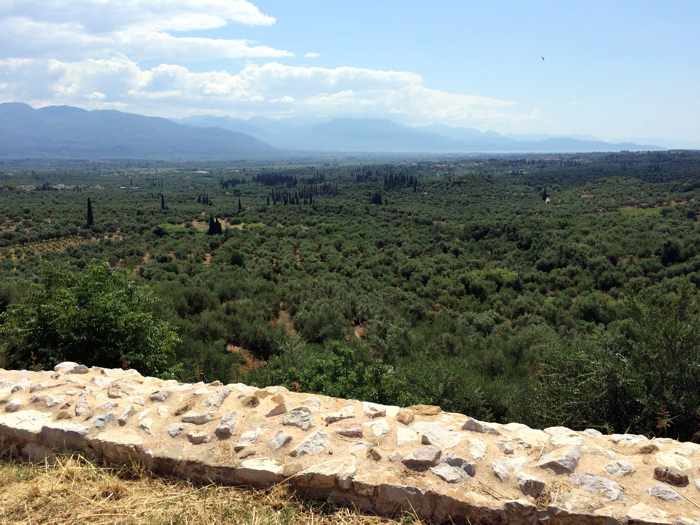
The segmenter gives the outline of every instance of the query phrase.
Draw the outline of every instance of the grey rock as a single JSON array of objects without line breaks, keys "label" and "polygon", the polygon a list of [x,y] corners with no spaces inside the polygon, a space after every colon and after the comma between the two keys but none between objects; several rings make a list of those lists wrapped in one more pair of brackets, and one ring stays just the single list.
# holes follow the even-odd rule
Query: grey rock
[{"label": "grey rock", "polygon": [[517,477],[517,483],[519,488],[523,494],[537,499],[544,491],[546,487],[545,482],[535,476],[520,472]]},{"label": "grey rock", "polygon": [[410,427],[420,434],[422,443],[428,445],[433,445],[443,449],[452,448],[458,445],[462,438],[459,432],[453,430],[443,424],[436,422],[416,422]]},{"label": "grey rock", "polygon": [[69,372],[74,369],[74,368],[79,366],[78,363],[72,362],[67,362],[62,362],[54,366],[54,371],[59,373],[63,373],[64,374]]},{"label": "grey rock", "polygon": [[617,460],[612,462],[605,465],[605,469],[608,474],[616,476],[625,476],[631,474],[635,472],[634,466],[630,463],[626,461],[622,460]]},{"label": "grey rock", "polygon": [[216,436],[220,439],[227,439],[231,437],[235,431],[238,419],[238,413],[232,412],[230,413],[226,413],[221,419],[215,431]]},{"label": "grey rock", "polygon": [[450,454],[451,455],[444,456],[442,460],[443,462],[452,467],[457,468],[461,470],[467,475],[471,477],[475,476],[476,472],[476,466],[474,463],[467,460],[463,458],[454,456]]},{"label": "grey rock", "polygon": [[226,398],[230,395],[231,391],[228,387],[222,387],[216,389],[209,397],[205,399],[204,404],[207,408],[215,409],[220,408]]},{"label": "grey rock", "polygon": [[189,442],[195,445],[203,444],[208,442],[211,440],[211,436],[206,432],[192,431],[187,433],[187,438]]},{"label": "grey rock", "polygon": [[257,428],[242,433],[240,437],[239,441],[236,446],[243,448],[251,445],[257,442],[261,432],[261,428]]},{"label": "grey rock", "polygon": [[312,455],[320,453],[328,447],[328,435],[322,431],[317,431],[301,443],[291,452],[291,456],[296,457],[301,457],[307,455]]},{"label": "grey rock", "polygon": [[83,417],[87,419],[92,416],[92,410],[88,402],[87,395],[83,393],[79,397],[76,403],[75,408],[75,415],[78,417]]},{"label": "grey rock", "polygon": [[465,422],[462,427],[463,430],[481,433],[485,433],[497,435],[501,433],[491,424],[482,422],[472,418],[468,418]]},{"label": "grey rock", "polygon": [[428,445],[430,446],[424,446],[414,450],[401,461],[407,467],[414,470],[426,470],[431,467],[436,465],[441,456],[442,453],[440,449],[434,446]]},{"label": "grey rock", "polygon": [[72,362],[63,362],[58,364],[54,367],[54,371],[60,374],[86,374],[90,371],[88,367],[84,365]]},{"label": "grey rock", "polygon": [[129,418],[136,413],[136,409],[133,405],[129,405],[122,414],[118,417],[117,421],[120,426],[125,426],[127,423]]},{"label": "grey rock", "polygon": [[21,401],[14,399],[8,402],[5,406],[5,411],[9,413],[13,413],[16,412],[21,409],[23,405],[22,405]]},{"label": "grey rock", "polygon": [[284,417],[282,423],[284,425],[294,426],[306,431],[312,426],[312,419],[311,410],[306,407],[298,407],[288,412]]},{"label": "grey rock", "polygon": [[600,494],[610,501],[616,501],[623,498],[623,488],[615,481],[602,477],[589,474],[573,474],[570,479],[574,484],[579,486],[588,492]]},{"label": "grey rock", "polygon": [[98,407],[98,410],[106,412],[114,409],[118,406],[115,402],[108,401]]},{"label": "grey rock", "polygon": [[109,423],[114,420],[114,416],[112,413],[103,414],[94,418],[93,423],[96,428],[100,429],[105,427]]},{"label": "grey rock", "polygon": [[648,489],[648,494],[652,496],[660,499],[666,501],[677,501],[682,499],[680,495],[674,490],[664,485],[659,484],[655,485]]},{"label": "grey rock", "polygon": [[365,415],[371,418],[382,417],[386,417],[386,406],[380,405],[374,403],[364,402],[363,405],[363,411]]},{"label": "grey rock", "polygon": [[214,418],[211,413],[195,413],[191,412],[186,414],[182,416],[182,422],[187,423],[198,425],[202,425],[211,422]]},{"label": "grey rock", "polygon": [[385,418],[383,418],[378,420],[367,423],[367,427],[368,427],[371,433],[372,437],[379,438],[384,436],[390,432],[390,428]]},{"label": "grey rock", "polygon": [[548,469],[558,474],[573,473],[575,470],[581,457],[581,448],[575,445],[560,448],[553,451],[546,455],[538,462],[537,466],[544,469]]},{"label": "grey rock", "polygon": [[647,436],[628,434],[612,434],[609,439],[614,443],[623,446],[634,446],[642,444],[648,442],[648,438],[645,437]]},{"label": "grey rock", "polygon": [[448,483],[458,483],[464,481],[468,476],[466,472],[459,468],[451,466],[446,463],[442,463],[438,465],[430,468],[431,472]]},{"label": "grey rock", "polygon": [[52,408],[59,405],[63,404],[66,400],[62,396],[40,395],[35,395],[30,398],[30,403],[42,405],[46,408]]},{"label": "grey rock", "polygon": [[344,437],[351,438],[362,438],[364,434],[362,427],[358,425],[348,426],[350,427],[339,428],[335,431],[337,435]]},{"label": "grey rock", "polygon": [[603,435],[601,432],[595,429],[592,429],[588,428],[590,429],[586,429],[582,432],[589,437],[599,437]]},{"label": "grey rock", "polygon": [[344,407],[338,411],[326,414],[323,418],[326,424],[330,424],[346,419],[350,419],[355,417],[355,410],[352,404]]},{"label": "grey rock", "polygon": [[153,422],[151,418],[147,417],[144,417],[140,419],[139,420],[138,428],[142,430],[148,434],[152,434],[152,428]]},{"label": "grey rock", "polygon": [[291,442],[292,438],[291,436],[279,430],[272,439],[270,439],[268,443],[270,448],[275,451],[278,450],[286,445]]},{"label": "grey rock", "polygon": [[497,443],[498,448],[506,455],[512,455],[514,452],[514,447],[512,442],[508,441],[501,441]]},{"label": "grey rock", "polygon": [[494,473],[500,481],[506,481],[510,479],[511,475],[521,470],[527,462],[527,458],[503,458],[493,462],[491,466]]},{"label": "grey rock", "polygon": [[10,389],[10,394],[13,394],[20,391],[25,391],[29,389],[31,385],[29,381],[25,379],[18,383],[12,385]]},{"label": "grey rock", "polygon": [[163,402],[167,400],[170,395],[169,391],[158,390],[158,391],[153,392],[149,397],[150,400],[156,402]]},{"label": "grey rock", "polygon": [[174,423],[170,425],[169,425],[167,429],[167,431],[168,435],[172,438],[174,438],[180,435],[185,429],[184,425],[178,423]]}]

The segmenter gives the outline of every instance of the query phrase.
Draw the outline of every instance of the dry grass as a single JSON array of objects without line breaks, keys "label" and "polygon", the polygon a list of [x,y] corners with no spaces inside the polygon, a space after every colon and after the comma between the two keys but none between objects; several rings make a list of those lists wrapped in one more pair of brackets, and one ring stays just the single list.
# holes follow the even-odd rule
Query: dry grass
[{"label": "dry grass", "polygon": [[[85,524],[127,523],[170,524],[234,524],[264,525],[268,524],[365,525],[394,524],[399,522],[358,514],[348,509],[335,509],[326,504],[312,504],[299,501],[283,485],[268,491],[257,491],[231,487],[194,485],[183,481],[151,477],[137,467],[120,469],[103,468],[79,456],[57,458],[53,463],[30,464],[9,460],[0,461],[0,523]],[[418,523],[409,516],[402,523]]]}]

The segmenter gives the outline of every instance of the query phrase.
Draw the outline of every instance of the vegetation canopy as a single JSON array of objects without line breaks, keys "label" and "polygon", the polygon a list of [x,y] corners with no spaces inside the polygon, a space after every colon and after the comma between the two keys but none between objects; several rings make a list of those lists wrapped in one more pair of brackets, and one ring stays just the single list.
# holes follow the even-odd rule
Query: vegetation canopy
[{"label": "vegetation canopy", "polygon": [[50,368],[61,361],[72,361],[113,368],[132,367],[152,376],[172,376],[176,370],[173,349],[178,340],[176,333],[166,321],[158,319],[153,310],[155,299],[145,287],[128,280],[124,272],[114,272],[103,264],[92,264],[85,271],[75,274],[67,274],[55,269],[46,269],[40,281],[28,294],[25,301],[11,306],[2,316],[2,334],[5,339],[7,365],[14,368],[43,369]]},{"label": "vegetation canopy", "polygon": [[[132,366],[141,372],[190,382],[214,381],[285,385],[289,388],[394,404],[434,404],[484,420],[515,421],[537,426],[557,425],[700,440],[700,304],[699,153],[686,151],[639,153],[476,157],[436,159],[328,159],[322,162],[237,163],[81,162],[0,162],[0,277],[1,349],[5,366],[41,368],[65,359],[103,366]],[[93,224],[86,229],[86,204],[89,200]]]}]

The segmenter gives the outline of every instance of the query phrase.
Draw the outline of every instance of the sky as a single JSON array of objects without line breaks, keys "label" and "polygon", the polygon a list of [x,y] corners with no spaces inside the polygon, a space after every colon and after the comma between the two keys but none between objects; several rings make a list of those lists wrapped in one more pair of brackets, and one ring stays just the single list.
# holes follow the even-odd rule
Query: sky
[{"label": "sky", "polygon": [[609,140],[632,140],[672,147],[700,147],[700,2],[677,0],[556,1],[372,0],[0,0],[0,102],[17,101],[39,106],[65,104],[94,109],[113,109],[175,118],[197,115],[310,119],[341,117],[386,118],[412,125],[442,124],[515,134],[594,136]]}]

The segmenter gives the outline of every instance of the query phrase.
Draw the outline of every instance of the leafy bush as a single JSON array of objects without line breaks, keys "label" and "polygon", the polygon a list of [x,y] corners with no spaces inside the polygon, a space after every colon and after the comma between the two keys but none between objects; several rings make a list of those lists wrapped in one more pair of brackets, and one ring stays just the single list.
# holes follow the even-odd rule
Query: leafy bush
[{"label": "leafy bush", "polygon": [[544,425],[569,425],[575,427],[590,426],[608,431],[653,433],[688,439],[699,429],[700,417],[700,301],[693,287],[685,286],[678,293],[661,295],[644,303],[634,302],[628,305],[628,319],[612,324],[607,332],[599,332],[595,338],[579,339],[570,344],[561,344],[544,357],[534,386],[538,421]]},{"label": "leafy bush", "polygon": [[155,301],[146,288],[129,281],[124,273],[111,271],[107,266],[96,264],[88,267],[86,271],[75,274],[65,274],[55,270],[45,272],[40,282],[29,294],[25,301],[12,305],[1,317],[0,333],[4,337],[3,345],[8,365],[17,368],[42,369],[49,368],[62,361],[74,361],[90,365],[109,367],[132,367],[144,374],[169,377],[175,372],[173,349],[179,338],[168,323],[157,318],[151,310]]}]

